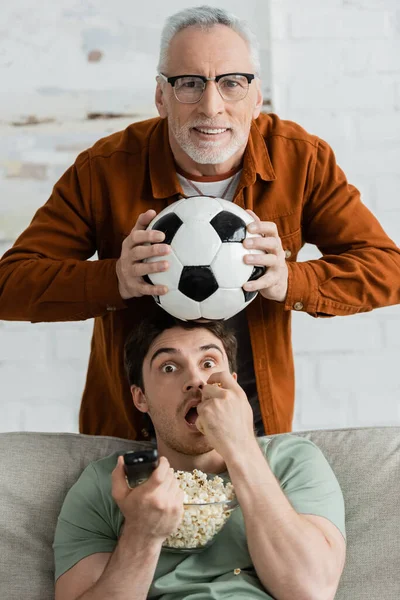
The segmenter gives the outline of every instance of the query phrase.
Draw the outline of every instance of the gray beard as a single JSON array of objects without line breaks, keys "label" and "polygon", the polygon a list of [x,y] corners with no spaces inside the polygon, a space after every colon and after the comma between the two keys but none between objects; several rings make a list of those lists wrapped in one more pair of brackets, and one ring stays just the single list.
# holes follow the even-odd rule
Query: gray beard
[{"label": "gray beard", "polygon": [[195,144],[190,138],[190,132],[189,128],[185,127],[175,130],[172,125],[172,132],[177,142],[183,151],[195,162],[199,164],[220,164],[230,159],[237,151],[246,146],[248,138],[249,132],[241,134],[233,133],[231,141],[227,147],[221,148],[212,143],[207,147],[206,143],[203,147]]}]

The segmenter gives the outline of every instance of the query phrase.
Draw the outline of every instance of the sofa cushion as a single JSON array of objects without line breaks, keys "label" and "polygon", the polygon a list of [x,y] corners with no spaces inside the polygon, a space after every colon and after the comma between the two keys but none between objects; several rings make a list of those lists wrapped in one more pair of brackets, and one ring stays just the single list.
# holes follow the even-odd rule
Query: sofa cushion
[{"label": "sofa cushion", "polygon": [[[0,580],[1,600],[50,600],[54,598],[54,575],[52,544],[57,517],[66,493],[88,463],[116,451],[122,452],[148,446],[148,444],[108,437],[63,433],[0,433]],[[400,580],[398,576],[400,557],[400,427],[379,427],[316,431],[296,433],[310,439],[319,446],[332,466],[342,488],[346,504],[347,560],[336,600],[398,600],[400,596]]]},{"label": "sofa cushion", "polygon": [[358,428],[305,432],[301,434],[310,439],[321,449],[333,468],[344,495],[346,514],[347,548],[346,564],[335,600],[399,600],[400,594],[400,427]]},{"label": "sofa cushion", "polygon": [[122,452],[150,445],[111,437],[91,436],[68,433],[42,433],[19,432],[0,434],[0,600],[54,600],[54,570],[52,545],[57,518],[67,491],[72,486],[88,463],[119,450]]}]

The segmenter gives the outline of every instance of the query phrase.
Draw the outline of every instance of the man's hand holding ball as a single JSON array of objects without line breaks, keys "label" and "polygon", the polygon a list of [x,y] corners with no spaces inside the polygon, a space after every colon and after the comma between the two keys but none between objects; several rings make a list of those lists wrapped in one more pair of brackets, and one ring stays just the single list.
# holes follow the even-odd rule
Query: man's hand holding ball
[{"label": "man's hand holding ball", "polygon": [[120,295],[123,299],[127,299],[147,295],[163,295],[168,292],[168,288],[162,285],[154,286],[143,279],[150,274],[165,271],[170,267],[167,261],[153,262],[146,262],[145,259],[170,254],[170,246],[164,243],[165,235],[162,231],[146,229],[156,214],[156,210],[150,209],[144,213],[140,214],[132,230],[122,243],[121,254],[116,265],[116,270]]},{"label": "man's hand holding ball", "polygon": [[243,243],[245,248],[263,251],[263,253],[256,256],[249,254],[244,259],[247,264],[252,264],[256,263],[266,268],[266,273],[255,281],[247,282],[243,287],[247,291],[258,291],[264,298],[280,302],[284,302],[287,296],[288,284],[288,270],[285,254],[276,224],[272,222],[262,221],[259,218],[252,210],[246,210],[254,219],[254,223],[248,224],[248,230],[259,236],[251,238],[246,238]]}]

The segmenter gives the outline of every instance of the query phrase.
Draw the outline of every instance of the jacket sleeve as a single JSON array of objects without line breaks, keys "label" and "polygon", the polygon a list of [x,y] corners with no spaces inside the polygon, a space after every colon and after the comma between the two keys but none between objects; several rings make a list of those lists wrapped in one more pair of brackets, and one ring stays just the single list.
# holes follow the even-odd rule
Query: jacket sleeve
[{"label": "jacket sleeve", "polygon": [[400,250],[386,234],[377,220],[360,199],[360,192],[348,183],[342,170],[337,165],[333,151],[324,141],[318,140],[310,190],[304,206],[302,230],[304,242],[315,244],[323,255],[320,259],[288,264],[289,271],[288,292],[285,304],[287,310],[293,309],[296,303],[303,305],[303,310],[315,317],[353,314],[400,303]]},{"label": "jacket sleeve", "polygon": [[107,314],[107,310],[122,308],[126,306],[119,293],[116,272],[116,259],[87,260],[96,253],[96,221],[91,193],[90,162],[88,152],[82,153],[56,184],[47,203],[38,210],[28,228],[20,235],[11,249],[6,252],[0,261],[0,320],[43,321],[63,321],[82,320]]}]

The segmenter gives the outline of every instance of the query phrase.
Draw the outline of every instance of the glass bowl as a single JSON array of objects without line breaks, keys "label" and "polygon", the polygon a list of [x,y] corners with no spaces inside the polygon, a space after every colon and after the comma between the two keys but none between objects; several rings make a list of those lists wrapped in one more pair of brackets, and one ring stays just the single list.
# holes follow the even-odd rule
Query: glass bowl
[{"label": "glass bowl", "polygon": [[188,503],[184,504],[184,513],[181,523],[175,531],[167,537],[163,544],[163,549],[167,549],[175,552],[198,552],[203,550],[211,545],[215,541],[216,537],[225,525],[232,513],[238,505],[238,499],[234,498],[229,500],[223,501],[203,503]]}]

